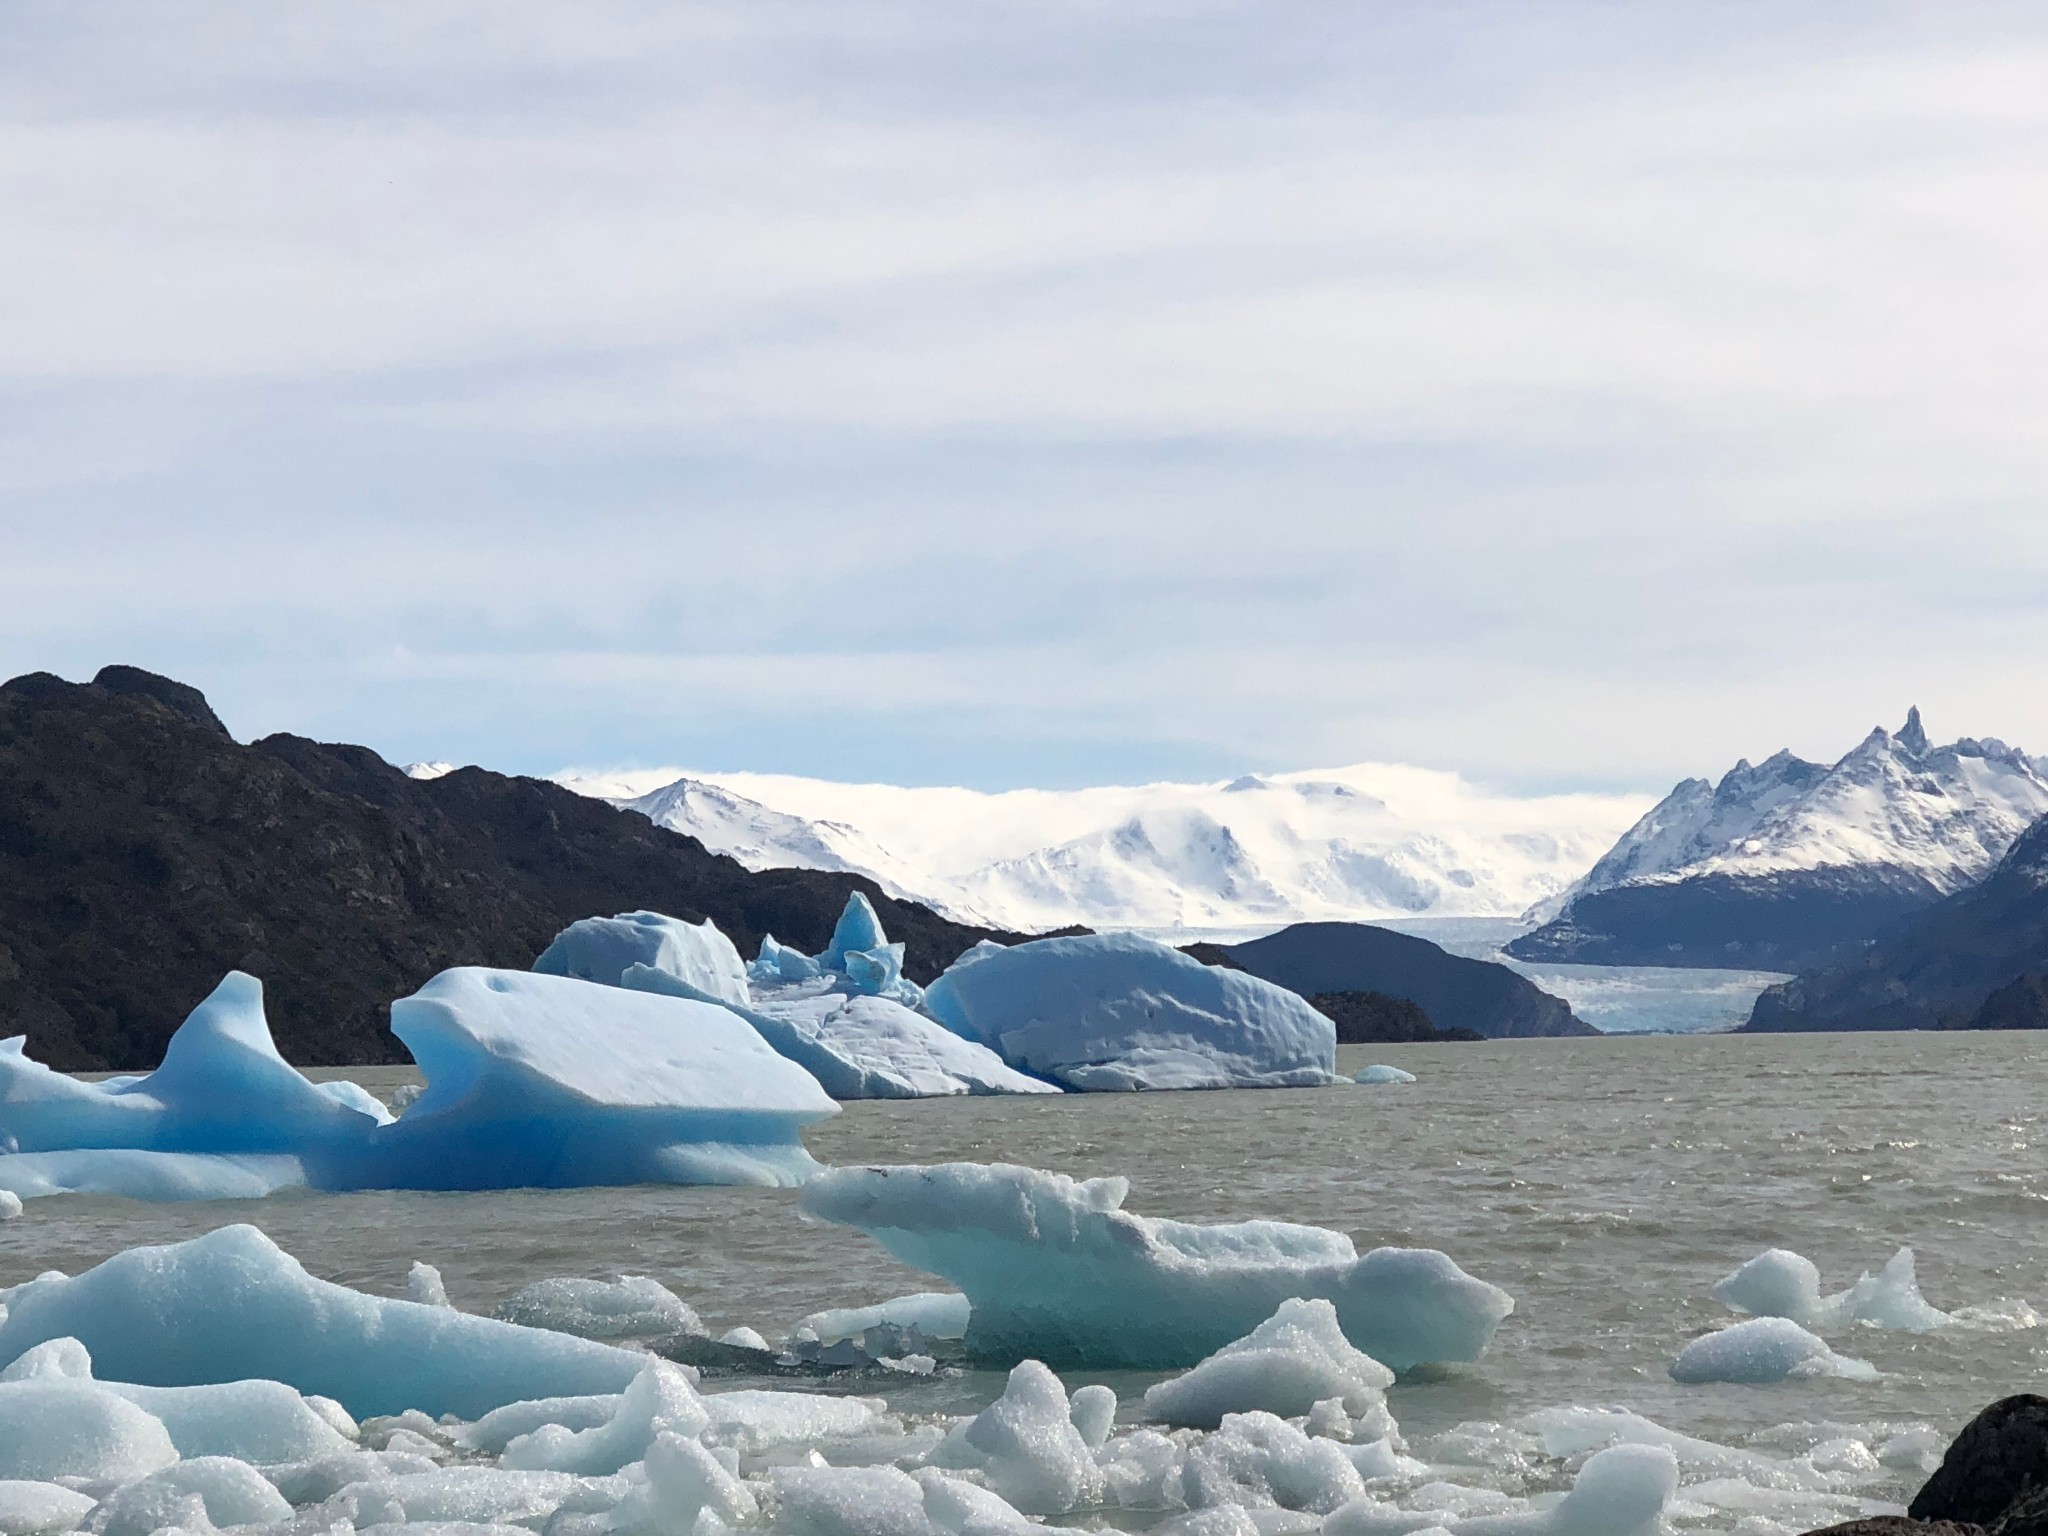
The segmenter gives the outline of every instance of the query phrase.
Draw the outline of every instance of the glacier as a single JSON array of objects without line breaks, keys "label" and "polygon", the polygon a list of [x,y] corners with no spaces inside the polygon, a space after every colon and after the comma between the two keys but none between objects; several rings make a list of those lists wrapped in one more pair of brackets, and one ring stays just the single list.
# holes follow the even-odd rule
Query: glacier
[{"label": "glacier", "polygon": [[990,1046],[1012,1065],[1077,1090],[1112,1090],[1319,1086],[1335,1082],[1335,1026],[1296,994],[1240,971],[1210,967],[1162,943],[1132,935],[1094,935],[1027,942],[1008,949],[988,942],[966,953],[931,985],[924,1000],[931,1013],[962,1037]]},{"label": "glacier", "polygon": [[156,1073],[95,1084],[75,1080],[29,1059],[19,1037],[0,1046],[0,1146],[0,1188],[13,1200],[74,1191],[159,1199],[243,1198],[301,1184],[319,1188],[488,1188],[657,1182],[791,1184],[816,1166],[800,1142],[800,1127],[838,1110],[813,1077],[772,1050],[748,1023],[723,1006],[526,972],[457,967],[392,1005],[393,1031],[413,1053],[427,1085],[397,1120],[356,1084],[313,1084],[279,1057],[264,1019],[260,981],[233,971],[180,1027]]},{"label": "glacier", "polygon": [[1477,1359],[1514,1303],[1506,1292],[1464,1273],[1446,1255],[1428,1250],[1381,1248],[1360,1256],[1347,1236],[1323,1229],[1265,1220],[1206,1226],[1135,1215],[1122,1209],[1129,1182],[1116,1177],[1085,1180],[1013,1165],[954,1164],[825,1169],[804,1186],[799,1204],[810,1215],[860,1228],[906,1265],[941,1277],[966,1294],[971,1307],[965,1345],[975,1357],[1157,1368],[1188,1367],[1266,1322],[1289,1297],[1321,1297],[1333,1305],[1346,1337],[1359,1349],[1392,1368]]}]

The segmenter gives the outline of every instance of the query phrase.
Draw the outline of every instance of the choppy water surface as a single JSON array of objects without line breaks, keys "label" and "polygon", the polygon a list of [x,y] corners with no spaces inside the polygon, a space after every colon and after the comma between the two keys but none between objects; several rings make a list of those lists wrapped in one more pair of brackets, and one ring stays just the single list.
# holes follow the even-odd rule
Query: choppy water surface
[{"label": "choppy water surface", "polygon": [[[1905,1243],[1917,1248],[1926,1296],[1945,1309],[2022,1297],[2048,1310],[2048,1182],[2041,1151],[2048,1037],[2021,1034],[1648,1038],[1344,1048],[1346,1070],[1383,1059],[1418,1074],[1407,1088],[857,1103],[808,1138],[815,1154],[832,1163],[1006,1159],[1083,1175],[1128,1174],[1132,1210],[1204,1221],[1266,1216],[1341,1228],[1360,1243],[1435,1246],[1516,1296],[1519,1306],[1483,1362],[1396,1388],[1392,1407],[1413,1436],[1566,1404],[1629,1405],[1670,1426],[1720,1440],[1785,1423],[1931,1420],[1947,1433],[1994,1396],[2039,1386],[2048,1329],[1910,1335],[1859,1329],[1830,1341],[1884,1373],[1875,1383],[1826,1380],[1769,1387],[1676,1387],[1664,1367],[1688,1338],[1731,1319],[1706,1294],[1713,1280],[1767,1245],[1798,1248],[1837,1290]],[[689,1299],[717,1329],[745,1322],[774,1337],[807,1311],[930,1287],[857,1233],[799,1220],[789,1192],[641,1188],[455,1195],[370,1194],[160,1207],[73,1197],[37,1201],[0,1232],[0,1285],[55,1267],[73,1272],[131,1244],[186,1238],[231,1221],[255,1221],[320,1276],[395,1295],[415,1257],[440,1265],[457,1304],[483,1311],[529,1280],[552,1274],[651,1273]],[[908,1406],[955,1406],[994,1394],[996,1377],[925,1386]],[[405,1074],[358,1074],[387,1090]],[[1106,1378],[1126,1392],[1145,1378]]]}]

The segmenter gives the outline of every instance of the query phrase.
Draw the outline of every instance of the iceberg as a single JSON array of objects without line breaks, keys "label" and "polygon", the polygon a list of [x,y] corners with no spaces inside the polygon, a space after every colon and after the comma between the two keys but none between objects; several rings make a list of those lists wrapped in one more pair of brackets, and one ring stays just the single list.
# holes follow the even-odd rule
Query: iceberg
[{"label": "iceberg", "polygon": [[1412,1084],[1418,1080],[1415,1075],[1393,1066],[1384,1064],[1372,1064],[1355,1074],[1353,1081],[1363,1085],[1385,1085]]},{"label": "iceberg", "polygon": [[1859,1323],[1884,1329],[1925,1332],[1953,1325],[1958,1319],[1928,1304],[1918,1290],[1914,1250],[1902,1246],[1875,1276],[1866,1271],[1849,1289],[1831,1296],[1822,1296],[1818,1267],[1801,1254],[1785,1249],[1768,1249],[1716,1283],[1711,1294],[1729,1308],[1759,1317],[1785,1318],[1813,1331],[1834,1331]]},{"label": "iceberg", "polygon": [[564,928],[534,962],[533,971],[618,987],[629,966],[645,965],[689,983],[696,993],[720,1002],[743,1004],[750,1002],[747,968],[733,944],[708,918],[696,925],[644,909],[607,918],[591,917]]},{"label": "iceberg", "polygon": [[1835,1354],[1820,1338],[1786,1318],[1761,1316],[1702,1336],[1687,1344],[1668,1369],[1672,1379],[1683,1384],[1724,1383],[1755,1384],[1820,1377],[1875,1380],[1878,1374],[1869,1363]]},{"label": "iceberg", "polygon": [[1252,1332],[1210,1355],[1192,1370],[1147,1389],[1142,1403],[1147,1418],[1175,1426],[1216,1429],[1228,1414],[1262,1410],[1284,1418],[1304,1417],[1324,1401],[1338,1401],[1347,1419],[1360,1419],[1384,1410],[1384,1391],[1396,1380],[1392,1371],[1352,1346],[1344,1334],[1334,1307],[1327,1299],[1288,1298]]},{"label": "iceberg", "polygon": [[1055,1515],[1100,1502],[1105,1478],[1073,1417],[1063,1382],[1041,1362],[1029,1359],[1011,1370],[1003,1395],[974,1418],[956,1427],[933,1454],[933,1464],[975,1471],[989,1489],[1022,1514]]},{"label": "iceberg", "polygon": [[[808,1071],[834,1100],[918,1098],[967,1094],[1058,1093],[1060,1089],[1009,1067],[993,1050],[963,1038],[890,998],[832,992],[731,1006],[780,1055]],[[626,971],[622,983],[626,988],[682,997],[694,996],[694,989],[663,972],[636,965]]]},{"label": "iceberg", "polygon": [[284,1383],[300,1393],[331,1397],[357,1418],[414,1409],[473,1418],[506,1404],[530,1399],[623,1392],[647,1357],[597,1342],[465,1314],[450,1308],[372,1297],[313,1277],[255,1227],[236,1224],[176,1245],[132,1248],[75,1277],[51,1276],[0,1293],[8,1312],[0,1325],[0,1362],[11,1362],[41,1343],[78,1339],[102,1376],[143,1386],[174,1387],[257,1380]]},{"label": "iceberg", "polygon": [[796,1184],[816,1166],[798,1139],[800,1126],[838,1111],[811,1075],[772,1051],[743,1019],[718,1005],[527,972],[457,967],[392,1005],[392,1030],[414,1055],[428,1085],[400,1119],[378,1134],[358,1185],[383,1188],[466,1189],[656,1183]]},{"label": "iceberg", "polygon": [[1331,1302],[1344,1334],[1355,1346],[1391,1368],[1476,1360],[1514,1304],[1505,1291],[1469,1276],[1439,1251],[1381,1248],[1360,1256],[1345,1234],[1270,1220],[1203,1226],[1124,1212],[1129,1181],[1112,1177],[1084,1181],[1015,1165],[954,1164],[824,1169],[804,1187],[799,1203],[807,1213],[864,1230],[898,1260],[955,1284],[970,1299],[967,1352],[983,1359],[1040,1359],[1053,1364],[1163,1369],[1188,1367],[1259,1327],[1290,1297],[1319,1297]]},{"label": "iceberg", "polygon": [[825,989],[847,995],[884,998],[914,1010],[922,1006],[924,991],[902,975],[905,945],[889,942],[866,894],[856,891],[850,893],[826,950],[811,958],[765,935],[755,961],[746,970],[758,1001],[773,1000],[777,994],[813,995]]},{"label": "iceberg", "polygon": [[350,1098],[315,1085],[280,1057],[266,1021],[260,980],[232,970],[180,1026],[155,1073],[96,1084],[80,1081],[26,1058],[24,1036],[0,1041],[0,1144],[14,1153],[107,1149],[240,1154],[345,1155],[391,1117],[355,1084]]},{"label": "iceberg", "polygon": [[1112,1090],[1319,1086],[1335,1082],[1335,1026],[1296,994],[1243,972],[1208,966],[1161,943],[1128,934],[1035,940],[1009,948],[977,949],[938,978],[924,995],[927,1009],[950,1029],[995,1050],[1010,1064],[1075,1090]]}]

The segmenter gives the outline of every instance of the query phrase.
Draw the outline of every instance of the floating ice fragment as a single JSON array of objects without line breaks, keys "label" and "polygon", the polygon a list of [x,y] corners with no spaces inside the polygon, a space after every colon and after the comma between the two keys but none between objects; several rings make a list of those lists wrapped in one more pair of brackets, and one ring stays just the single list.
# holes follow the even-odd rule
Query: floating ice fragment
[{"label": "floating ice fragment", "polygon": [[501,1320],[527,1327],[547,1329],[591,1339],[648,1339],[679,1335],[703,1335],[707,1332],[697,1313],[660,1283],[648,1277],[623,1277],[613,1281],[557,1276],[528,1284],[500,1305],[496,1314]]},{"label": "floating ice fragment", "polygon": [[374,1297],[316,1279],[254,1227],[238,1224],[177,1245],[130,1248],[77,1277],[40,1279],[14,1290],[0,1334],[0,1362],[10,1362],[39,1343],[68,1336],[83,1342],[103,1378],[156,1385],[268,1380],[336,1399],[357,1417],[413,1409],[475,1417],[501,1405],[528,1399],[625,1390],[646,1357],[555,1332],[528,1329],[439,1307]]},{"label": "floating ice fragment", "polygon": [[1755,1384],[1827,1376],[1858,1380],[1875,1380],[1878,1373],[1868,1363],[1835,1354],[1824,1341],[1785,1317],[1761,1317],[1742,1322],[1696,1339],[1686,1346],[1668,1369],[1673,1380],[1685,1384],[1720,1382]]},{"label": "floating ice fragment", "polygon": [[1832,1296],[1822,1296],[1818,1268],[1806,1257],[1786,1249],[1768,1249],[1714,1285],[1713,1295],[1732,1309],[1761,1317],[1787,1318],[1813,1331],[1833,1331],[1856,1324],[1923,1333],[1952,1325],[1958,1320],[1927,1303],[1918,1290],[1915,1254],[1910,1247],[1901,1247],[1876,1275],[1866,1272],[1849,1288]]},{"label": "floating ice fragment", "polygon": [[406,1299],[422,1305],[446,1307],[451,1306],[440,1269],[422,1261],[413,1261],[408,1272],[406,1291]]},{"label": "floating ice fragment", "polygon": [[1341,1446],[1327,1439],[1317,1439],[1270,1413],[1256,1412],[1226,1415],[1218,1429],[1189,1448],[1181,1472],[1182,1497],[1191,1509],[1230,1504],[1329,1513],[1364,1493],[1363,1477]]},{"label": "floating ice fragment", "polygon": [[1074,1423],[1067,1395],[1058,1377],[1039,1361],[1025,1361],[1012,1369],[1003,1395],[949,1436],[934,1454],[934,1464],[974,1469],[994,1492],[1023,1514],[1055,1515],[1099,1501],[1104,1485],[1103,1476],[1084,1437]]},{"label": "floating ice fragment", "polygon": [[1014,1165],[957,1164],[829,1169],[814,1178],[800,1197],[805,1211],[866,1230],[896,1258],[960,1286],[972,1304],[965,1344],[977,1357],[1163,1369],[1191,1365],[1263,1324],[1288,1296],[1327,1298],[1350,1342],[1394,1369],[1476,1359],[1514,1303],[1504,1291],[1469,1276],[1441,1252],[1382,1248],[1361,1256],[1345,1234],[1269,1220],[1206,1226],[1138,1216],[1120,1209],[1129,1185],[1122,1178],[1085,1181]]},{"label": "floating ice fragment", "polygon": [[281,1522],[291,1519],[292,1507],[265,1478],[247,1463],[230,1457],[210,1456],[189,1459],[128,1483],[111,1493],[92,1513],[87,1528],[99,1536],[147,1536],[166,1527],[185,1523],[190,1503],[197,1502],[205,1522],[215,1528]]},{"label": "floating ice fragment", "polygon": [[1658,1528],[1678,1486],[1677,1462],[1670,1451],[1659,1446],[1625,1445],[1602,1450],[1588,1459],[1564,1498],[1544,1508],[1526,1506],[1494,1512],[1447,1513],[1442,1510],[1405,1510],[1371,1499],[1362,1499],[1337,1510],[1323,1523],[1322,1536],[1410,1536],[1428,1528],[1440,1528],[1455,1536],[1648,1536]]},{"label": "floating ice fragment", "polygon": [[807,1336],[824,1345],[860,1336],[870,1328],[882,1325],[917,1329],[930,1339],[961,1339],[967,1334],[971,1309],[967,1297],[958,1293],[924,1292],[899,1297],[866,1307],[829,1309],[808,1315],[796,1326],[795,1335]]},{"label": "floating ice fragment", "polygon": [[1416,1076],[1399,1068],[1384,1064],[1372,1064],[1355,1074],[1353,1081],[1365,1085],[1411,1084],[1417,1081]]},{"label": "floating ice fragment", "polygon": [[0,1221],[11,1220],[21,1216],[24,1208],[21,1198],[10,1189],[0,1189]]},{"label": "floating ice fragment", "polygon": [[1204,965],[1168,946],[1130,934],[1037,940],[989,953],[947,970],[925,994],[928,1009],[954,1032],[998,1050],[1009,1064],[1075,1089],[1110,1090],[1320,1086],[1335,1081],[1335,1027],[1296,994],[1245,973]]},{"label": "floating ice fragment", "polygon": [[700,1443],[664,1429],[649,1447],[644,1462],[646,1480],[621,1501],[606,1520],[607,1528],[647,1536],[690,1536],[702,1512],[708,1510],[727,1525],[751,1519],[759,1512],[752,1490]]},{"label": "floating ice fragment", "polygon": [[763,1351],[768,1351],[770,1347],[765,1337],[751,1327],[737,1326],[720,1336],[718,1342],[732,1347]]},{"label": "floating ice fragment", "polygon": [[54,1536],[75,1529],[97,1502],[89,1496],[50,1482],[6,1479],[0,1481],[0,1531],[9,1536]]},{"label": "floating ice fragment", "polygon": [[1384,1389],[1394,1382],[1393,1372],[1352,1346],[1344,1334],[1335,1308],[1328,1300],[1289,1298],[1265,1321],[1247,1335],[1221,1348],[1187,1373],[1149,1388],[1143,1397],[1146,1417],[1172,1425],[1214,1429],[1226,1414],[1262,1409],[1284,1418],[1303,1416],[1325,1400],[1336,1400],[1349,1417],[1362,1417],[1384,1403]]},{"label": "floating ice fragment", "polygon": [[746,966],[732,942],[708,919],[695,925],[644,909],[607,918],[586,918],[563,929],[534,962],[534,972],[574,978],[616,987],[628,968],[640,963],[689,983],[699,993],[720,1001],[745,1005],[750,999]]},{"label": "floating ice fragment", "polygon": [[95,1383],[56,1377],[0,1382],[0,1479],[36,1481],[70,1478],[115,1482],[141,1477],[180,1459],[164,1425],[147,1411]]},{"label": "floating ice fragment", "polygon": [[1090,1451],[1099,1451],[1108,1441],[1113,1430],[1118,1401],[1114,1391],[1104,1384],[1089,1384],[1077,1389],[1070,1397],[1070,1418]]}]

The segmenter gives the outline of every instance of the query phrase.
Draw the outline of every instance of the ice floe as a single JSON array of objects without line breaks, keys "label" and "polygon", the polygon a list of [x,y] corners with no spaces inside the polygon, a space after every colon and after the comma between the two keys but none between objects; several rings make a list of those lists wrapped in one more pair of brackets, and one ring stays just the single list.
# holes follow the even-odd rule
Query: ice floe
[{"label": "ice floe", "polygon": [[1417,1081],[1416,1075],[1388,1064],[1372,1064],[1354,1075],[1353,1082],[1364,1085],[1387,1085],[1410,1084]]},{"label": "ice floe", "polygon": [[1878,1372],[1866,1362],[1838,1355],[1820,1338],[1786,1317],[1756,1317],[1692,1340],[1668,1367],[1672,1379],[1685,1385],[1715,1382],[1755,1384],[1828,1376],[1857,1380],[1876,1380]]},{"label": "ice floe", "polygon": [[1747,1262],[1713,1286],[1713,1296],[1732,1309],[1761,1317],[1785,1318],[1814,1331],[1833,1331],[1856,1324],[1921,1333],[1950,1326],[1958,1320],[1927,1303],[1918,1289],[1914,1251],[1906,1247],[1899,1249],[1877,1274],[1865,1272],[1848,1290],[1824,1297],[1817,1267],[1806,1257],[1786,1249],[1770,1249]]},{"label": "ice floe", "polygon": [[925,995],[926,1008],[956,1033],[997,1050],[1011,1065],[1078,1090],[1109,1090],[1319,1086],[1335,1081],[1335,1026],[1294,993],[1240,971],[1208,966],[1166,945],[1132,935],[1093,935],[1031,941],[1009,948],[985,943],[968,952],[934,982]]},{"label": "ice floe", "polygon": [[807,1212],[865,1230],[900,1261],[956,1284],[972,1304],[966,1346],[979,1357],[1161,1368],[1187,1366],[1254,1330],[1288,1297],[1322,1297],[1333,1304],[1345,1335],[1359,1348],[1394,1369],[1476,1359],[1514,1303],[1505,1291],[1472,1277],[1435,1250],[1381,1248],[1361,1256],[1345,1234],[1270,1220],[1206,1226],[1135,1215],[1122,1209],[1129,1182],[1117,1177],[1084,1181],[1014,1165],[955,1164],[825,1170],[805,1187],[800,1201]]}]

